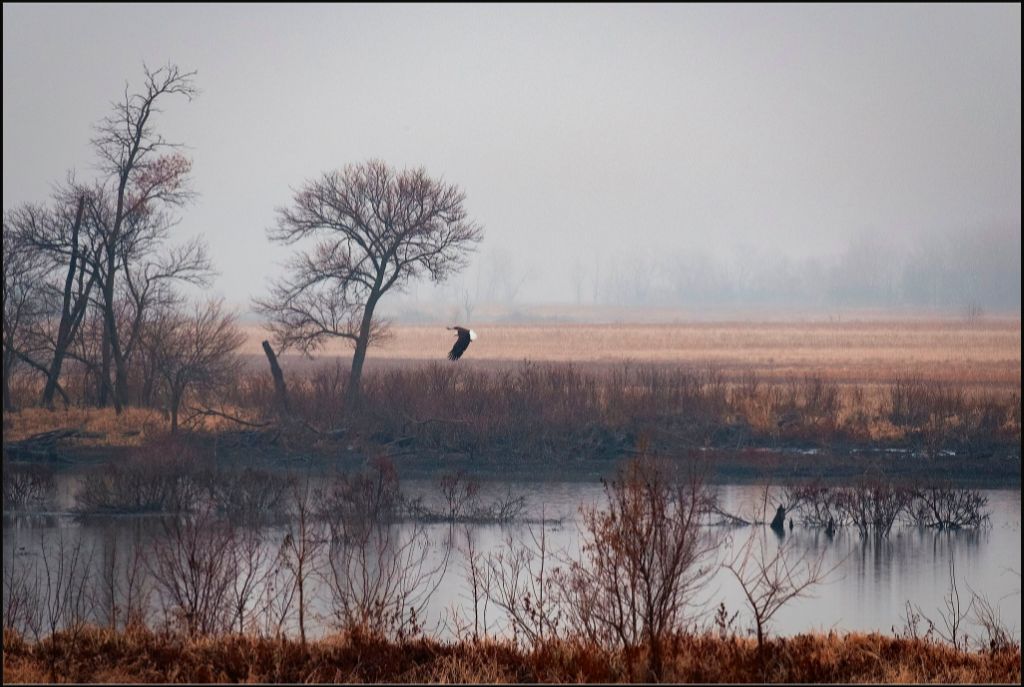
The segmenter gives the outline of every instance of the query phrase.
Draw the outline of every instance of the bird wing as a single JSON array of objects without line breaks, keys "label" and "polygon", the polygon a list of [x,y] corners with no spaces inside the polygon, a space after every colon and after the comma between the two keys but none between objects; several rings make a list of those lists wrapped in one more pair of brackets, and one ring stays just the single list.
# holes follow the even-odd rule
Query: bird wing
[{"label": "bird wing", "polygon": [[448,356],[449,360],[458,360],[469,346],[470,338],[467,330],[462,330],[460,329],[458,333],[458,337]]}]

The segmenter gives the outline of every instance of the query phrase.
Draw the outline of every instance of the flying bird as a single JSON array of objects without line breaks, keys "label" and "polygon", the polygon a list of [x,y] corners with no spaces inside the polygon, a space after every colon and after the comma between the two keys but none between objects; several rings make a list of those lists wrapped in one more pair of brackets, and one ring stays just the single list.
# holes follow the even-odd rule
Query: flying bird
[{"label": "flying bird", "polygon": [[448,355],[448,359],[454,361],[459,359],[467,349],[471,341],[475,340],[477,336],[473,330],[457,326],[447,328],[447,329],[456,331],[458,337],[453,347]]}]

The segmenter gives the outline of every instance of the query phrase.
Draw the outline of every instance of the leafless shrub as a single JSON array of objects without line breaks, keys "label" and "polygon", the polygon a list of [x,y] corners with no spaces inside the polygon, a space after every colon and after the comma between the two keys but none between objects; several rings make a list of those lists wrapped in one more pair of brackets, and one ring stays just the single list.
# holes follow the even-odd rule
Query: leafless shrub
[{"label": "leafless shrub", "polygon": [[715,570],[714,560],[721,539],[715,534],[701,531],[700,523],[712,500],[698,474],[675,475],[668,464],[645,456],[628,462],[615,479],[605,484],[605,508],[583,507],[582,512],[584,527],[583,559],[573,562],[559,581],[569,602],[564,604],[569,627],[602,645],[617,645],[623,648],[647,646],[649,677],[656,679],[662,674],[663,645],[667,637],[683,631],[695,615],[694,597]]},{"label": "leafless shrub", "polygon": [[436,512],[420,504],[411,504],[407,503],[409,514],[421,520],[441,520],[453,523],[508,523],[520,517],[527,506],[524,495],[514,494],[509,486],[505,494],[488,503],[481,502],[479,482],[460,472],[444,474],[438,484],[443,500],[442,512]]},{"label": "leafless shrub", "polygon": [[801,408],[805,424],[829,432],[834,431],[838,423],[838,417],[841,408],[839,386],[835,382],[829,381],[817,375],[805,377],[801,389]]},{"label": "leafless shrub", "polygon": [[972,489],[954,487],[948,484],[922,487],[914,490],[912,503],[908,509],[911,522],[920,526],[933,527],[942,530],[975,529],[982,526],[989,521],[989,514],[984,510],[989,499],[980,492]]},{"label": "leafless shrub", "polygon": [[77,538],[73,543],[67,540],[62,529],[58,529],[56,543],[47,539],[45,534],[40,534],[39,551],[41,567],[38,599],[42,602],[41,625],[32,629],[38,641],[41,631],[51,636],[60,629],[73,636],[88,622],[91,608],[88,594],[93,552],[85,550],[83,542]]},{"label": "leafless shrub", "polygon": [[899,377],[890,384],[887,398],[883,404],[883,413],[892,424],[901,427],[919,425],[927,420],[926,388],[922,379],[915,377]]},{"label": "leafless shrub", "polygon": [[972,590],[971,606],[973,610],[973,619],[984,633],[984,637],[979,639],[978,645],[981,650],[987,649],[994,653],[1015,648],[1019,649],[1019,643],[1014,640],[1012,632],[1003,621],[998,603],[994,603],[985,595]]},{"label": "leafless shrub", "polygon": [[[491,570],[484,555],[477,548],[472,534],[469,527],[464,527],[462,531],[464,543],[458,547],[465,560],[465,572],[469,587],[473,621],[471,636],[474,642],[488,635],[489,627],[487,616],[490,600],[489,596],[492,585]],[[462,628],[456,627],[456,637],[461,639],[467,634]]]},{"label": "leafless shrub", "polygon": [[55,488],[53,471],[44,467],[35,465],[22,469],[14,469],[5,465],[3,471],[3,502],[4,510],[17,510],[36,507],[45,503],[53,493]]},{"label": "leafless shrub", "polygon": [[738,610],[729,615],[724,602],[720,602],[713,618],[713,626],[719,639],[724,640],[736,634],[735,627],[739,614]]},{"label": "leafless shrub", "polygon": [[[332,612],[338,627],[401,640],[420,633],[427,603],[441,581],[447,567],[451,542],[446,542],[442,560],[434,565],[430,561],[431,543],[421,520],[400,524],[396,516],[403,501],[394,469],[389,461],[376,461],[372,472],[349,476],[340,481],[334,492],[327,497],[322,512],[326,517],[329,530],[327,564],[321,576],[329,591]],[[458,486],[457,480],[449,480],[447,495],[451,518],[464,505],[463,496],[469,492]]]},{"label": "leafless shrub", "polygon": [[191,514],[163,520],[163,536],[154,540],[148,565],[155,584],[168,626],[178,628],[189,636],[216,634],[230,627],[232,612],[230,592],[235,579],[235,570],[226,556],[231,550],[233,534],[227,523],[217,518],[210,508],[204,507]]},{"label": "leafless shrub", "polygon": [[[301,644],[306,644],[306,616],[309,592],[308,582],[316,571],[319,555],[325,544],[321,526],[317,519],[317,502],[321,495],[312,485],[310,477],[292,479],[288,485],[289,515],[288,527],[278,555],[279,560],[290,573],[291,591],[285,594],[286,604],[283,608],[289,608],[294,594]],[[363,502],[354,504],[354,512],[362,514],[367,504]],[[365,495],[364,492],[355,491],[347,493]]]},{"label": "leafless shrub", "polygon": [[77,508],[82,514],[107,513],[172,513],[188,511],[201,502],[202,488],[196,478],[198,473],[196,459],[189,450],[172,444],[166,447],[159,446],[135,453],[124,462],[111,465],[104,470],[91,472],[83,478],[81,489],[76,496]]},{"label": "leafless shrub", "polygon": [[486,592],[488,600],[504,611],[516,640],[522,638],[535,648],[557,633],[561,613],[555,587],[559,583],[555,578],[555,558],[547,541],[543,508],[541,522],[536,527],[532,524],[527,527],[529,541],[516,541],[511,534],[507,535],[504,550],[489,556],[486,562],[486,575],[491,583]]},{"label": "leafless shrub", "polygon": [[406,502],[401,492],[397,473],[392,462],[386,457],[373,459],[366,470],[345,474],[332,481],[331,486],[323,491],[319,500],[319,515],[329,522],[345,522],[346,532],[353,533],[361,540],[364,534],[358,528],[372,528],[378,524],[396,522],[405,510]]},{"label": "leafless shrub", "polygon": [[936,637],[948,643],[956,649],[966,651],[968,646],[969,638],[962,629],[973,609],[976,595],[964,606],[956,579],[954,560],[951,556],[949,566],[949,587],[943,598],[943,608],[938,609],[941,625],[935,622],[916,605],[907,604],[908,623],[912,620],[914,625],[904,632],[912,631],[915,639],[918,635],[917,624],[923,621],[928,628],[923,637],[927,639]]},{"label": "leafless shrub", "polygon": [[843,524],[845,517],[843,510],[840,505],[840,493],[838,489],[816,482],[808,484],[790,486],[786,490],[788,501],[796,505],[791,507],[799,512],[802,522],[807,525],[814,527],[834,528]]},{"label": "leafless shrub", "polygon": [[257,622],[257,631],[265,636],[284,640],[286,624],[292,613],[292,608],[297,595],[297,587],[292,572],[285,564],[285,552],[283,546],[269,561],[266,577],[258,590],[255,600],[256,606],[253,616]]},{"label": "leafless shrub", "polygon": [[943,598],[944,608],[939,611],[942,627],[936,626],[936,631],[941,638],[948,642],[955,648],[967,650],[968,638],[962,631],[964,622],[969,616],[973,608],[974,598],[968,601],[966,608],[963,604],[956,578],[954,560],[951,556],[949,565],[950,583],[947,593]]},{"label": "leafless shrub", "polygon": [[[900,638],[917,641],[932,641],[934,634],[934,626],[930,621],[926,620],[918,608],[908,600],[904,607],[904,620],[902,629],[898,632],[893,626],[893,631],[895,636]],[[922,631],[922,624],[927,624],[927,628]]]},{"label": "leafless shrub", "polygon": [[526,509],[526,498],[520,494],[513,494],[510,486],[504,495],[496,500],[489,506],[480,511],[479,518],[484,521],[500,523],[508,523],[519,519]]},{"label": "leafless shrub", "polygon": [[439,480],[439,488],[445,501],[447,519],[454,522],[478,511],[479,483],[461,471],[445,474]]},{"label": "leafless shrub", "polygon": [[97,622],[114,630],[141,627],[146,624],[146,615],[152,590],[144,562],[145,552],[137,529],[133,541],[127,546],[122,545],[116,532],[109,533],[105,538],[96,569],[94,573],[90,592]]},{"label": "leafless shrub", "polygon": [[233,573],[233,579],[227,593],[232,613],[232,627],[236,628],[240,636],[249,628],[257,626],[259,592],[267,583],[274,571],[272,555],[265,546],[266,542],[261,529],[246,523],[241,527],[233,527],[230,550],[226,552],[229,566]]},{"label": "leafless shrub", "polygon": [[794,556],[792,539],[780,543],[773,554],[766,549],[765,533],[761,531],[752,533],[747,542],[730,562],[722,566],[732,573],[742,588],[746,602],[754,618],[759,649],[763,648],[765,632],[771,619],[781,608],[794,599],[809,595],[812,588],[823,581],[834,568],[828,570],[824,568],[824,549],[814,558]]},{"label": "leafless shrub", "polygon": [[31,629],[40,627],[39,580],[38,573],[25,560],[27,552],[24,547],[15,544],[15,538],[11,535],[7,535],[10,551],[4,551],[5,562],[3,566],[3,629],[12,630],[23,636],[27,635]]},{"label": "leafless shrub", "polygon": [[837,505],[842,515],[843,520],[856,526],[863,537],[870,532],[880,536],[887,536],[900,515],[908,509],[912,501],[913,493],[910,489],[895,484],[880,478],[868,477],[860,480],[854,485],[841,488],[838,492]]},{"label": "leafless shrub", "polygon": [[286,481],[265,471],[248,468],[239,471],[207,473],[205,480],[212,501],[220,512],[234,522],[255,526],[281,518],[286,511],[287,493]]}]

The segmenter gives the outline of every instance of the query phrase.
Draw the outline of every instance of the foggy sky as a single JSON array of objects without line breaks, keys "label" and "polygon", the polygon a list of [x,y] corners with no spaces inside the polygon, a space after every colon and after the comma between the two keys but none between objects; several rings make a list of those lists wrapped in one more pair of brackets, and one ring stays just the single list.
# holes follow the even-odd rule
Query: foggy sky
[{"label": "foggy sky", "polygon": [[[89,138],[127,82],[134,90],[142,85],[142,62],[197,70],[198,99],[168,99],[156,126],[170,140],[188,143],[198,200],[183,211],[178,236],[204,235],[220,274],[212,291],[243,307],[262,294],[291,251],[265,239],[277,206],[288,204],[293,189],[324,171],[376,156],[396,166],[419,166],[465,189],[469,212],[487,232],[469,268],[444,290],[416,289],[420,298],[448,297],[464,288],[483,298],[503,279],[518,302],[573,302],[594,276],[675,260],[734,267],[752,262],[837,261],[868,239],[913,254],[953,236],[1007,234],[1019,251],[1021,207],[1021,14],[1019,5],[856,6],[532,5],[47,6],[3,4],[3,208],[39,200],[72,168],[83,181],[96,173]],[[1019,307],[1020,258],[1008,267]]]}]

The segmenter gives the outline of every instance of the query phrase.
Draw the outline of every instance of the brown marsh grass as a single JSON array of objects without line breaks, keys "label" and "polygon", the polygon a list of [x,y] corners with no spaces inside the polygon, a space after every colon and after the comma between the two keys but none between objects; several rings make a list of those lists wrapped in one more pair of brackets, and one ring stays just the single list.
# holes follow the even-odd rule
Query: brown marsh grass
[{"label": "brown marsh grass", "polygon": [[[708,446],[733,449],[798,442],[826,445],[842,442],[912,445],[932,457],[951,447],[960,455],[990,455],[992,441],[1008,446],[1020,438],[1020,318],[930,319],[844,321],[606,325],[480,325],[480,337],[458,364],[443,360],[453,337],[443,326],[395,326],[391,337],[372,349],[364,378],[364,403],[357,413],[344,409],[350,351],[336,343],[311,360],[287,351],[280,358],[297,416],[313,427],[360,449],[396,442],[402,450],[465,453],[543,454],[571,451],[585,455],[629,451],[642,434],[663,451]],[[76,427],[89,435],[75,442],[84,446],[145,445],[168,432],[166,413],[153,409],[132,409],[120,416],[103,409],[42,410],[27,407],[4,417],[4,444],[57,428]],[[249,367],[216,403],[217,415],[186,416],[185,427],[193,431],[251,430],[226,416],[261,427],[272,420],[273,388],[260,344],[265,332],[252,327],[244,349]]]},{"label": "brown marsh grass", "polygon": [[[5,683],[43,683],[57,680],[84,683],[227,682],[297,683],[301,682],[484,683],[548,682],[643,682],[643,649],[630,652],[601,650],[580,642],[552,639],[528,649],[509,641],[485,640],[450,643],[424,638],[395,642],[354,634],[343,634],[303,644],[297,641],[233,635],[190,639],[136,628],[123,633],[88,627],[71,636],[60,632],[37,643],[27,642],[11,630],[3,631],[3,670]],[[888,637],[877,634],[841,634],[830,633],[768,639],[760,652],[754,639],[689,633],[670,637],[666,651],[664,679],[669,682],[742,683],[758,682],[875,683],[1020,683],[1021,663],[1019,646],[981,652],[964,651],[929,640]]]},{"label": "brown marsh grass", "polygon": [[[459,364],[501,366],[527,361],[571,362],[587,366],[629,361],[701,368],[713,365],[729,378],[753,371],[769,380],[814,374],[842,383],[887,383],[897,376],[913,375],[970,386],[1021,386],[1021,330],[1019,318],[988,318],[974,322],[958,319],[909,319],[836,322],[746,322],[663,324],[483,324],[474,327],[479,336]],[[369,350],[367,367],[406,365],[429,360],[443,361],[454,340],[443,325],[399,325],[391,328],[391,337]],[[259,327],[250,327],[244,351],[261,360],[260,341],[267,336]],[[318,354],[318,358],[351,357],[350,347],[335,341]],[[282,364],[293,369],[308,364],[301,356],[284,354]]]}]

